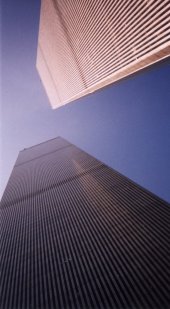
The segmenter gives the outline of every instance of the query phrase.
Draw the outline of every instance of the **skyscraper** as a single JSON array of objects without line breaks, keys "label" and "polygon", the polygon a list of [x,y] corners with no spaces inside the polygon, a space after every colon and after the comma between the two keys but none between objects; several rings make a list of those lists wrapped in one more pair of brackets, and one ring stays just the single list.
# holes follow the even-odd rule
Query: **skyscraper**
[{"label": "skyscraper", "polygon": [[41,8],[37,60],[37,67],[42,81],[53,108],[56,108],[64,104],[72,101],[137,71],[170,55],[169,14],[169,0],[131,0],[127,1],[101,0],[95,1],[88,0],[84,1],[42,0]]},{"label": "skyscraper", "polygon": [[0,209],[1,251],[1,286],[0,309],[58,308],[87,309],[91,308],[142,309],[170,309],[169,277],[170,227],[169,223],[170,209],[168,204],[65,140],[59,137],[20,152],[3,196]]}]

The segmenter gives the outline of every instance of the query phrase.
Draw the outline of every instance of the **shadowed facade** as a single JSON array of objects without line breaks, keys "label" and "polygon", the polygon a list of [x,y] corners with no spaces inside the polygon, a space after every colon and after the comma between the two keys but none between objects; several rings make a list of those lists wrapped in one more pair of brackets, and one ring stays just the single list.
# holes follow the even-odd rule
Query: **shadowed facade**
[{"label": "shadowed facade", "polygon": [[170,209],[168,204],[120,174],[65,140],[59,137],[20,152],[3,196],[0,209],[1,251],[1,286],[0,309],[58,308],[111,309],[166,309],[170,308],[169,277],[170,262],[169,258],[170,246]]}]

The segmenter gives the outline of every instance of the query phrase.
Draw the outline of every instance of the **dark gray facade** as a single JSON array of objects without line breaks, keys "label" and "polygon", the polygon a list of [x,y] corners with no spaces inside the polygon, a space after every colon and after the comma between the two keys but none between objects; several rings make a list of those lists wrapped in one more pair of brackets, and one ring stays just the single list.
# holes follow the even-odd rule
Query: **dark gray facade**
[{"label": "dark gray facade", "polygon": [[1,290],[0,309],[63,308],[82,308],[149,309],[170,309],[170,281],[169,277],[170,261],[170,209],[168,204],[123,176],[63,139],[59,137],[20,152],[1,202],[1,223],[0,227],[1,237]]}]

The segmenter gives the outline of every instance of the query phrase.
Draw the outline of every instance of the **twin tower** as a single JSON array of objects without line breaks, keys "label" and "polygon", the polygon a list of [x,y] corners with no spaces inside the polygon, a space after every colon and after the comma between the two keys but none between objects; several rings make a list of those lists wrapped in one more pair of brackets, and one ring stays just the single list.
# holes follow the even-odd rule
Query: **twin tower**
[{"label": "twin tower", "polygon": [[59,309],[109,309],[170,309],[170,281],[169,277],[170,261],[169,257],[170,247],[170,208],[167,203],[137,185],[133,182],[63,139],[59,137],[20,152],[1,202],[1,280],[1,286],[0,309]]},{"label": "twin tower", "polygon": [[[0,209],[0,249],[1,255],[0,278],[0,309],[170,309],[170,208],[168,204],[62,138],[59,137],[20,152],[3,196]],[[37,68],[53,108],[56,108],[120,79],[170,55],[169,24],[169,0],[97,0],[42,0],[38,46]]]},{"label": "twin tower", "polygon": [[170,55],[170,39],[169,0],[101,0],[42,0],[40,19],[40,26],[38,43],[37,66],[40,76],[45,88],[52,107],[56,108],[81,97],[114,82],[167,57]]}]

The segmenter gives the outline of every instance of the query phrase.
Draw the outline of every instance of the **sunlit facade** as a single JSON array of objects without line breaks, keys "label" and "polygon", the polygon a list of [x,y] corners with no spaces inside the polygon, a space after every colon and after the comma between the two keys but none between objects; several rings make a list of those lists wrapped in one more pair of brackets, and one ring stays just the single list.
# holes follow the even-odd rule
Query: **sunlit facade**
[{"label": "sunlit facade", "polygon": [[2,199],[0,210],[0,247],[1,251],[0,294],[0,309],[83,309],[162,309],[170,309],[169,278],[170,224],[169,226],[170,206],[165,202],[62,138],[59,137],[21,151],[16,162]]},{"label": "sunlit facade", "polygon": [[37,68],[47,93],[52,107],[56,108],[83,96],[133,73],[158,61],[170,55],[170,26],[169,13],[170,9],[168,0],[134,0],[122,1],[104,0],[94,1],[88,0],[84,1],[42,0],[41,7],[37,60]]}]

